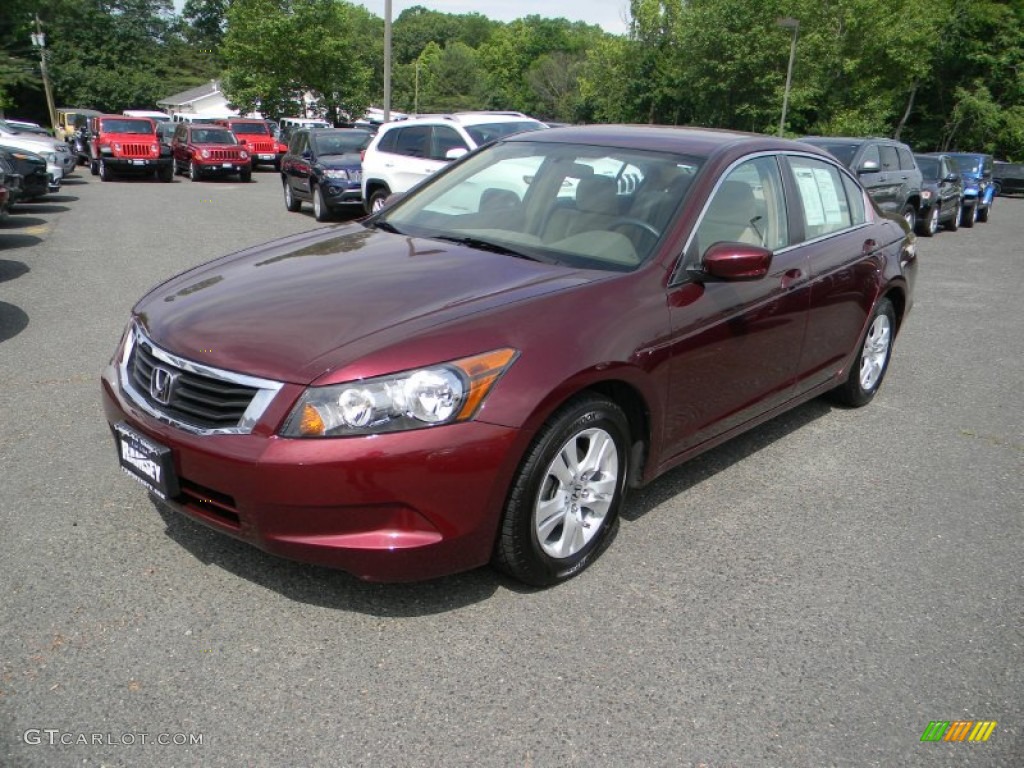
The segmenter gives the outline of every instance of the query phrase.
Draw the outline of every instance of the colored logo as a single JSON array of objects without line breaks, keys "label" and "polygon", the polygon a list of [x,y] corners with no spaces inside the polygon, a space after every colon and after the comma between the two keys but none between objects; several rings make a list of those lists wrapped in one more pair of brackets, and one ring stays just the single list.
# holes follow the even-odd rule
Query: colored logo
[{"label": "colored logo", "polygon": [[997,725],[997,721],[931,721],[922,735],[920,740],[924,742],[936,742],[940,741],[955,742],[969,741],[974,742],[983,742],[988,740]]}]

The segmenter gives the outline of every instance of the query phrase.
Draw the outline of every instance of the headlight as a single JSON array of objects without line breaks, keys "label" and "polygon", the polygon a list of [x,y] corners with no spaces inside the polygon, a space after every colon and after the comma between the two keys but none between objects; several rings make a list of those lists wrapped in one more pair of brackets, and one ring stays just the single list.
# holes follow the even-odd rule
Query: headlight
[{"label": "headlight", "polygon": [[210,157],[210,151],[206,149],[202,149],[200,153],[202,158],[207,159]]},{"label": "headlight", "polygon": [[929,190],[923,190],[921,194],[922,200],[926,201],[930,200],[932,196],[932,192]]},{"label": "headlight", "polygon": [[122,150],[122,145],[119,143],[115,142],[114,144],[113,142],[113,148],[115,151],[120,153]]},{"label": "headlight", "polygon": [[247,151],[242,150],[240,153],[240,158],[243,160],[248,159],[249,156]]},{"label": "headlight", "polygon": [[326,178],[337,179],[349,179],[349,172],[344,169],[325,169],[323,174]]},{"label": "headlight", "polygon": [[159,153],[159,145],[154,143],[151,147],[151,154],[155,156],[160,154]]},{"label": "headlight", "polygon": [[513,349],[505,348],[451,362],[390,375],[336,385],[308,388],[295,406],[282,431],[285,437],[341,437],[411,430],[468,420],[475,415],[489,391],[519,354]]}]

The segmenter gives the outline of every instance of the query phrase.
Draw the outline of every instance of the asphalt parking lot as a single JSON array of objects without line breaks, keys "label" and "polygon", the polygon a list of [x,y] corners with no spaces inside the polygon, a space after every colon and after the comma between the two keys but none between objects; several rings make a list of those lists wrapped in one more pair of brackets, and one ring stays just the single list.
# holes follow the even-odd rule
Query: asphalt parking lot
[{"label": "asphalt parking lot", "polygon": [[[130,181],[104,183],[82,171],[53,196],[0,223],[0,622],[0,765],[7,766],[669,766],[1021,766],[1024,758],[1024,324],[1020,306],[1024,278],[1024,198],[998,198],[989,223],[921,240],[916,305],[896,345],[892,367],[875,402],[854,412],[816,400],[693,461],[629,498],[617,541],[593,567],[558,589],[529,591],[485,569],[418,585],[371,585],[333,571],[279,560],[158,508],[119,470],[99,401],[99,377],[124,327],[131,305],[149,286],[187,267],[244,246],[318,226],[309,210],[288,214],[274,173],[262,171],[252,184]],[[930,721],[997,721],[985,743],[921,742]]]}]

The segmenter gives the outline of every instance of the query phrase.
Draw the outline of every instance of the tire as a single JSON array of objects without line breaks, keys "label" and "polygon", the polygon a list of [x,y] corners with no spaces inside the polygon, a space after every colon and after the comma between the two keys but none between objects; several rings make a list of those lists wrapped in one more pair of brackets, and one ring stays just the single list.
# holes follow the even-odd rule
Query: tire
[{"label": "tire", "polygon": [[956,206],[953,216],[949,220],[946,224],[947,229],[952,232],[956,232],[959,228],[961,219],[963,212],[962,200],[958,200]]},{"label": "tire", "polygon": [[989,220],[989,215],[991,207],[991,203],[990,205],[979,209],[977,215],[977,221],[983,223],[987,223]]},{"label": "tire", "polygon": [[332,219],[332,212],[323,197],[322,188],[319,184],[313,187],[313,210],[316,221],[321,222],[325,222]]},{"label": "tire", "polygon": [[169,183],[173,180],[173,168],[170,166],[159,168],[157,172],[157,177],[160,182]]},{"label": "tire", "polygon": [[496,568],[521,581],[534,586],[550,586],[575,576],[595,561],[614,537],[618,522],[618,514],[625,496],[628,471],[629,426],[624,413],[614,402],[596,395],[585,395],[568,402],[545,423],[529,449],[510,488],[492,563]]},{"label": "tire", "polygon": [[113,174],[111,170],[102,158],[99,162],[99,170],[98,170],[100,177],[103,182],[107,182],[113,180]]},{"label": "tire", "polygon": [[248,183],[252,181],[252,170],[246,171],[240,171],[240,179],[242,183]]},{"label": "tire", "polygon": [[908,224],[911,232],[915,231],[917,223],[917,217],[915,208],[908,203],[904,208],[901,214],[902,216]]},{"label": "tire", "polygon": [[939,230],[939,201],[937,200],[932,206],[926,218],[923,222],[918,222],[917,233],[924,237],[931,237]]},{"label": "tire", "polygon": [[302,202],[295,198],[289,182],[286,180],[283,181],[283,190],[285,205],[286,209],[291,212],[298,212],[301,208]]},{"label": "tire", "polygon": [[191,182],[198,182],[201,177],[201,173],[197,164],[196,164],[194,160],[189,162],[189,174]]},{"label": "tire", "polygon": [[866,332],[860,343],[860,347],[845,382],[830,393],[833,400],[848,407],[862,407],[872,400],[880,387],[888,367],[895,335],[896,325],[895,310],[891,301],[883,297],[876,305],[871,315]]},{"label": "tire", "polygon": [[89,161],[90,170],[90,174],[94,176],[99,176],[99,166],[98,161],[94,160]]},{"label": "tire", "polygon": [[386,187],[382,187],[375,190],[370,196],[367,202],[366,207],[368,213],[375,213],[384,207],[384,202],[391,193]]},{"label": "tire", "polygon": [[977,206],[977,202],[973,205],[965,207],[962,209],[961,224],[964,228],[972,228],[976,222],[978,213]]}]

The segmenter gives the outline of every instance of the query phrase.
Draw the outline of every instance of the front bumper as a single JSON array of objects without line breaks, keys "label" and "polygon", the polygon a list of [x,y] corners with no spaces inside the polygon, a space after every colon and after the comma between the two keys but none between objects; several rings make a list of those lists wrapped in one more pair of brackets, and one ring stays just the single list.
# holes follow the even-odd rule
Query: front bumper
[{"label": "front bumper", "polygon": [[171,157],[147,158],[136,158],[122,157],[104,154],[99,157],[108,166],[117,171],[135,171],[144,172],[162,168],[169,167],[171,163]]},{"label": "front bumper", "polygon": [[205,159],[198,157],[193,157],[192,161],[197,165],[201,172],[205,174],[222,173],[238,173],[252,170],[252,163],[251,159],[241,160],[223,160]]},{"label": "front bumper", "polygon": [[362,205],[363,201],[362,192],[359,182],[354,182],[343,180],[335,180],[324,178],[321,182],[321,186],[324,192],[325,201],[329,207],[339,207],[351,205]]},{"label": "front bumper", "polygon": [[199,522],[278,556],[342,569],[364,580],[401,581],[425,579],[479,567],[490,559],[506,494],[521,453],[524,435],[518,430],[474,421],[442,427],[368,437],[329,439],[292,439],[276,436],[274,429],[303,388],[285,384],[266,413],[267,423],[259,422],[250,435],[195,435],[159,421],[138,408],[120,389],[117,370],[111,365],[102,376],[102,398],[107,421],[112,425],[123,422],[152,441],[170,448],[181,491],[164,504]]}]

